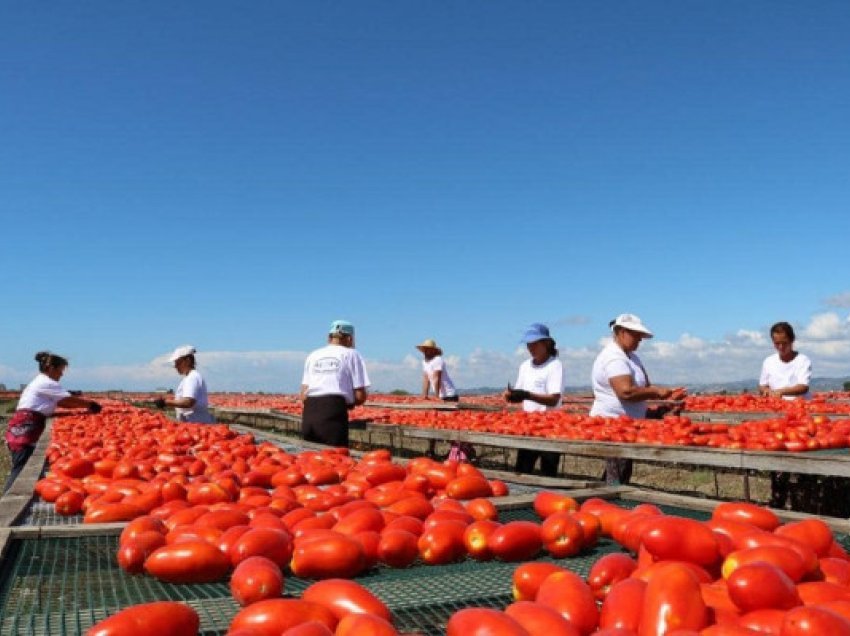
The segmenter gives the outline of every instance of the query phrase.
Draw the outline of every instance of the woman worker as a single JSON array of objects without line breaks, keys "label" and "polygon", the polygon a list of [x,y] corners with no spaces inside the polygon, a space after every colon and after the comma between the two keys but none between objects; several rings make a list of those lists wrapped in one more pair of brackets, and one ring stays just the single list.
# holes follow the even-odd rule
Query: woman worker
[{"label": "woman worker", "polygon": [[422,367],[423,371],[422,398],[428,399],[430,389],[435,397],[447,402],[458,402],[458,396],[454,384],[449,376],[447,368],[442,356],[442,351],[433,339],[427,339],[415,347],[423,354]]},{"label": "woman worker", "polygon": [[337,320],[331,324],[327,345],[312,352],[305,362],[300,394],[304,404],[302,418],[302,435],[304,440],[340,447],[348,447],[348,410],[366,402],[370,383],[362,356],[354,349],[354,327],[349,321]]},{"label": "woman worker", "polygon": [[[458,402],[459,400],[455,387],[450,377],[442,355],[442,350],[433,339],[427,339],[415,347],[423,354],[422,370],[423,369],[421,398],[429,400],[429,392],[433,391],[434,397],[446,402]],[[460,461],[469,461],[475,458],[475,450],[467,443],[452,442],[448,458]],[[435,454],[436,439],[430,439],[429,444],[429,455],[434,458]]]},{"label": "woman worker", "polygon": [[22,392],[14,414],[8,424],[5,439],[11,454],[11,470],[3,491],[8,490],[33,452],[46,424],[46,418],[52,416],[58,406],[69,408],[86,408],[93,414],[101,412],[101,407],[97,402],[75,395],[62,387],[59,382],[69,363],[64,357],[46,351],[36,353],[35,359],[38,363],[39,373],[25,388]]},{"label": "woman worker", "polygon": [[183,377],[179,383],[173,397],[156,399],[156,404],[158,408],[175,407],[176,419],[181,422],[204,423],[213,423],[214,419],[208,408],[208,393],[206,384],[202,376],[196,369],[195,348],[189,344],[176,348],[170,358],[177,372]]},{"label": "woman worker", "polygon": [[[780,397],[787,400],[808,399],[812,368],[810,358],[794,350],[795,333],[792,326],[786,322],[778,322],[770,328],[770,335],[776,352],[765,359],[762,366],[759,383],[759,391],[762,396]],[[784,508],[789,495],[790,485],[790,472],[771,472],[771,495],[770,506],[774,508]],[[799,488],[796,494],[801,497],[811,495],[811,491],[816,481],[815,477],[807,475],[797,475],[797,482]],[[792,502],[794,509],[808,508],[804,504],[813,502]]]},{"label": "woman worker", "polygon": [[[589,415],[613,418],[625,416],[635,419],[650,417],[660,417],[665,411],[661,408],[648,412],[647,400],[681,400],[687,395],[683,386],[671,389],[653,385],[640,359],[635,352],[643,339],[653,337],[652,333],[634,314],[622,314],[608,324],[613,332],[612,341],[604,347],[595,360],[592,369],[591,380],[594,399]],[[607,484],[629,483],[632,472],[632,460],[614,458],[606,460],[605,479]]]},{"label": "woman worker", "polygon": [[[526,345],[531,358],[521,364],[514,389],[508,388],[503,395],[504,399],[511,403],[522,402],[522,407],[525,412],[541,412],[553,409],[559,406],[563,387],[563,367],[559,360],[555,341],[551,336],[547,326],[539,323],[532,323],[525,332],[521,340]],[[521,449],[517,451],[516,471],[520,473],[532,473],[538,457],[541,461],[541,473],[546,476],[557,476],[560,454],[556,452]]]}]

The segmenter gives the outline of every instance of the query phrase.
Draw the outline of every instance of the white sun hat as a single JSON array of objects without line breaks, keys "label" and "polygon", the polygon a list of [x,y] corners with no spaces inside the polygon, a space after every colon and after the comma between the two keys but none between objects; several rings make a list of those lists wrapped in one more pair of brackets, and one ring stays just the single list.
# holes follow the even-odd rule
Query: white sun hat
[{"label": "white sun hat", "polygon": [[643,334],[647,338],[653,338],[653,333],[644,325],[639,317],[633,314],[624,313],[626,314],[621,314],[610,323],[612,329],[618,326],[628,330]]},{"label": "white sun hat", "polygon": [[169,358],[170,362],[175,362],[179,359],[186,356],[196,354],[196,348],[190,345],[184,345],[176,348]]}]

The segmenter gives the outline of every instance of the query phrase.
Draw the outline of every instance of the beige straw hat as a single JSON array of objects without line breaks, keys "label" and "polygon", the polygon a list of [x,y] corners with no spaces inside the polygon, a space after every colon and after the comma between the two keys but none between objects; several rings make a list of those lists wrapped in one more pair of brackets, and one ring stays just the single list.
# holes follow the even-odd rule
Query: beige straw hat
[{"label": "beige straw hat", "polygon": [[437,355],[442,355],[442,350],[433,339],[427,339],[415,347],[421,351],[428,349],[435,350],[437,353]]}]

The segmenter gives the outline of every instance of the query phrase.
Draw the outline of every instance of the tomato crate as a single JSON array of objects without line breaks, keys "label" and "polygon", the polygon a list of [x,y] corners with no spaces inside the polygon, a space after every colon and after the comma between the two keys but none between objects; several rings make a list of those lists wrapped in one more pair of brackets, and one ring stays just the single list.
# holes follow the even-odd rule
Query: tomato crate
[{"label": "tomato crate", "polygon": [[[129,575],[118,567],[115,556],[118,543],[118,535],[87,535],[66,537],[18,538],[12,540],[0,567],[0,636],[76,635],[84,633],[91,625],[128,606],[159,600],[185,601],[199,612],[202,636],[223,636],[239,608],[233,599],[226,581],[213,584],[172,585],[144,575]],[[462,562],[439,566],[428,566],[418,563],[408,568],[396,569],[379,566],[357,577],[356,581],[376,594],[392,611],[397,628],[402,632],[420,632],[428,636],[443,636],[447,620],[455,611],[472,606],[502,609],[511,603],[512,574],[518,564],[495,561],[478,562],[468,558]],[[554,562],[584,577],[600,555],[621,550],[618,545],[602,539],[594,549],[571,558],[557,560],[539,556],[538,561]],[[298,597],[313,581],[287,575],[285,581],[286,596]],[[502,512],[499,519],[505,521],[537,519],[532,509],[526,507]],[[678,507],[660,506],[667,513],[701,519],[708,518],[708,513]],[[640,502],[627,500],[611,500],[619,505],[631,508]],[[840,543],[848,547],[848,536],[840,535]]]}]

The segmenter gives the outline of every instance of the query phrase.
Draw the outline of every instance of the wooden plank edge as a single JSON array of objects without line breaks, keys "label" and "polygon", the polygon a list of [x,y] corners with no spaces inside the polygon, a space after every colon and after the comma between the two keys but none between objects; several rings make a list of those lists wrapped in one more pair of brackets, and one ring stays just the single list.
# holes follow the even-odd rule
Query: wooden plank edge
[{"label": "wooden plank edge", "polygon": [[50,442],[50,437],[52,432],[53,420],[49,417],[44,431],[41,436],[33,453],[22,470],[9,489],[0,499],[0,527],[12,526],[23,514],[34,497],[34,488],[42,473],[46,462],[46,452]]}]

